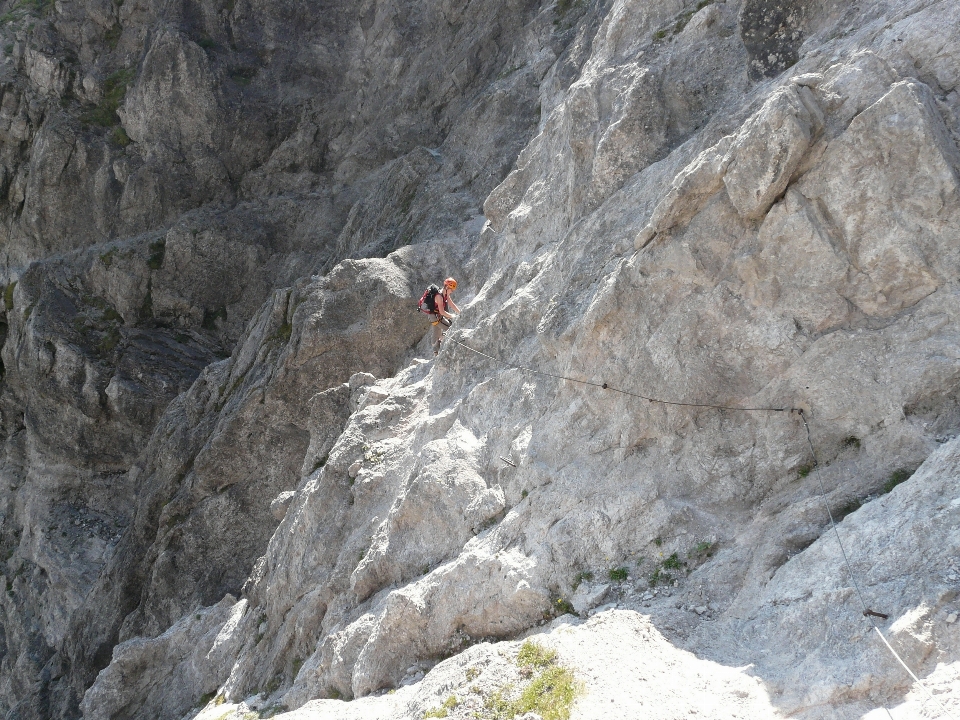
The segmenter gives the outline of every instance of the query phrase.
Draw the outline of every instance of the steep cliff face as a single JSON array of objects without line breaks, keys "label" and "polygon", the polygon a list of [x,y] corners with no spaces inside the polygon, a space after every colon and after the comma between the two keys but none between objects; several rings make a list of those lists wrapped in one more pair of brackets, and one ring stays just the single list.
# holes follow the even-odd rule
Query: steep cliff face
[{"label": "steep cliff face", "polygon": [[[119,637],[161,631],[197,603],[215,603],[226,591],[237,594],[277,523],[268,506],[278,491],[296,488],[308,446],[320,458],[350,412],[337,388],[359,369],[392,375],[402,352],[420,337],[407,297],[429,278],[458,268],[478,231],[479,207],[537,126],[537,83],[577,36],[532,5],[444,7],[413,4],[155,5],[148,3],[10,3],[4,18],[2,201],[5,288],[3,550],[6,559],[1,707],[19,717],[71,716]],[[277,389],[279,406],[264,406],[265,362],[278,362],[296,324],[294,313],[321,301],[315,271],[337,284],[321,325],[333,334],[294,361],[311,383],[294,373]],[[413,252],[410,263],[367,277],[362,266],[331,272],[341,259],[377,256],[430,239],[452,248]],[[362,347],[354,324],[368,316],[373,334],[393,330],[381,347]],[[542,56],[538,69],[509,72],[529,44]],[[251,354],[235,373],[231,352],[245,345]],[[329,389],[329,398],[310,404],[313,393]],[[392,329],[386,321],[402,308],[402,320]],[[273,431],[275,411],[287,417]]]},{"label": "steep cliff face", "polygon": [[[754,676],[729,703],[747,716],[858,717],[874,708],[915,703],[898,665],[867,631],[822,502],[842,520],[853,569],[899,652],[958,703],[951,616],[956,596],[953,457],[958,429],[960,212],[960,12],[952,2],[685,2],[433,3],[130,5],[14,7],[4,30],[11,38],[0,117],[11,118],[4,144],[8,285],[3,397],[5,590],[1,701],[9,717],[223,717],[297,709],[302,717],[420,717],[453,690],[465,695],[481,668],[492,668],[471,702],[445,708],[452,717],[490,710],[484,700],[514,682],[509,641],[569,609],[584,614],[604,601],[632,611],[599,616],[567,636],[560,618],[544,634],[594,694],[604,686],[589,645],[629,636],[619,653],[650,652],[655,673],[673,664],[725,687],[742,685],[731,669],[751,664]],[[463,313],[432,362],[425,320],[411,311],[422,286],[454,273]],[[654,698],[633,686],[615,706],[620,714]],[[446,655],[458,655],[395,696],[365,697],[414,682]],[[699,700],[676,696],[669,708],[710,712]],[[601,707],[584,698],[573,712],[592,718]],[[888,497],[889,486],[924,468]]]}]

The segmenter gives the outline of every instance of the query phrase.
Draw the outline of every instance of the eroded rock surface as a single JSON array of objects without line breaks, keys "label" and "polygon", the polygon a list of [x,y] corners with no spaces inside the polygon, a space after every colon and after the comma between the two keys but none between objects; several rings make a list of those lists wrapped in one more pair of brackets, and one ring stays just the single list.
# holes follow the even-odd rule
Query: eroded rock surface
[{"label": "eroded rock surface", "polygon": [[[672,696],[650,712],[849,717],[919,702],[914,688],[870,633],[823,508],[829,507],[893,645],[948,705],[960,702],[956,675],[953,506],[960,364],[960,100],[960,12],[954,3],[881,0],[860,4],[633,1],[613,3],[414,3],[345,4],[329,10],[239,2],[226,8],[61,8],[30,30],[15,23],[0,112],[7,194],[7,320],[3,357],[5,617],[0,697],[10,717],[224,717],[290,711],[292,717],[421,717],[490,668],[477,696],[448,714],[465,718],[516,674],[513,642],[541,626],[588,688],[573,717],[601,717],[613,711],[589,699],[613,685],[595,670],[598,647],[653,658],[642,670],[658,677],[677,667],[684,685],[718,689]],[[413,309],[424,285],[455,275],[462,314],[431,361],[427,321]],[[625,715],[655,699],[632,685],[614,710]],[[571,631],[555,617],[570,609],[591,618]],[[625,661],[619,687],[641,670]],[[62,184],[70,203],[45,201]],[[90,115],[117,99],[115,116]]]}]

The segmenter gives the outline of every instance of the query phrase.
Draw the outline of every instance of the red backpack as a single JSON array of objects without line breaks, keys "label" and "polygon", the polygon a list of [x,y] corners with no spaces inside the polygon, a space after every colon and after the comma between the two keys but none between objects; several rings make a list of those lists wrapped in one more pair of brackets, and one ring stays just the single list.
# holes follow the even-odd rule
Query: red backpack
[{"label": "red backpack", "polygon": [[418,304],[419,311],[426,314],[437,314],[436,301],[436,297],[442,291],[435,285],[430,285],[425,291]]}]

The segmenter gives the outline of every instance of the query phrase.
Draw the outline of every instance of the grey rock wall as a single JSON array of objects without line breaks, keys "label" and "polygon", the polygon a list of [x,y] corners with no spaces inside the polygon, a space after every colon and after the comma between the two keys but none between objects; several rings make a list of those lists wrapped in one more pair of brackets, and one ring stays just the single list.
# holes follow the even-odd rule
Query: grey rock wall
[{"label": "grey rock wall", "polygon": [[[513,640],[571,607],[588,613],[601,601],[649,615],[643,622],[614,615],[662,665],[686,663],[718,678],[752,662],[761,689],[737,695],[748,716],[854,717],[883,705],[911,707],[913,691],[880,651],[856,655],[850,581],[837,570],[820,496],[842,517],[859,558],[873,553],[866,538],[883,524],[915,532],[953,477],[940,459],[960,427],[956,330],[960,199],[958,13],[953,4],[876,0],[867,4],[730,2],[482,3],[253,4],[157,6],[131,3],[14,10],[0,118],[10,122],[3,148],[9,285],[1,403],[4,437],[1,550],[5,553],[0,708],[11,717],[243,717],[246,712],[422,717],[438,688],[467,686],[448,663],[396,698],[366,698],[419,680],[440,658],[500,656],[509,645],[475,643]],[[927,533],[916,547],[888,545],[876,597],[891,614],[890,633],[919,672],[955,695],[952,642],[923,628],[953,607],[934,563],[909,562],[950,534]],[[452,274],[460,280],[460,316],[436,360],[430,361],[427,321],[412,309],[424,285]],[[829,635],[801,631],[830,607],[844,608]],[[577,629],[583,643],[603,643],[605,620]],[[926,469],[889,497],[884,488],[930,459]],[[650,397],[682,403],[767,408],[761,412],[649,402]],[[671,695],[666,712],[705,705]],[[773,629],[795,627],[786,653]],[[600,712],[584,699],[574,716]],[[599,682],[585,658],[583,677]]]}]

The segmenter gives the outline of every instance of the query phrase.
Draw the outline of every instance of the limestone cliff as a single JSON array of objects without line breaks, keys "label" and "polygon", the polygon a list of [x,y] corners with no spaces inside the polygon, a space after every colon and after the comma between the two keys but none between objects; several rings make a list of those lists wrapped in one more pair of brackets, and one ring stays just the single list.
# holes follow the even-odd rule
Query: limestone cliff
[{"label": "limestone cliff", "polygon": [[[10,718],[357,717],[483,716],[517,678],[516,639],[538,632],[582,682],[574,718],[702,713],[734,717],[859,717],[876,710],[939,713],[873,633],[858,598],[887,617],[878,624],[907,662],[950,708],[960,707],[955,509],[960,373],[960,6],[947,0],[806,1],[420,2],[57,3],[7,6],[0,131],[6,322],[3,347],[2,614],[0,709]],[[416,299],[425,285],[454,274],[461,313],[434,361]],[[650,677],[699,688],[659,697]],[[834,535],[824,504],[841,521]]]}]

